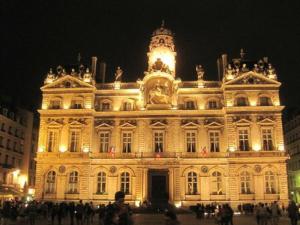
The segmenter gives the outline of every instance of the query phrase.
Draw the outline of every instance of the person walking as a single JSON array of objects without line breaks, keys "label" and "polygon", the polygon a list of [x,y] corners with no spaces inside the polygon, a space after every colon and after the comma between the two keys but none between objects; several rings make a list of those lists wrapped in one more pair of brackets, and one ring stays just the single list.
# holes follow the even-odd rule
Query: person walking
[{"label": "person walking", "polygon": [[68,204],[68,208],[70,220],[70,225],[74,225],[74,220],[75,210],[75,206],[74,202],[71,202]]},{"label": "person walking", "polygon": [[292,225],[297,225],[298,217],[298,208],[295,203],[294,201],[291,201],[289,205],[288,206],[287,210],[289,218],[290,218],[291,224]]},{"label": "person walking", "polygon": [[281,212],[279,207],[276,201],[274,201],[271,205],[270,209],[271,211],[271,221],[272,225],[278,225],[280,216],[281,216]]},{"label": "person walking", "polygon": [[180,222],[178,220],[176,215],[174,211],[167,211],[165,214],[165,225],[180,225]]},{"label": "person walking", "polygon": [[80,200],[78,204],[77,204],[75,208],[76,218],[76,224],[79,225],[83,225],[83,218],[84,210],[84,206],[82,202],[82,200]]}]

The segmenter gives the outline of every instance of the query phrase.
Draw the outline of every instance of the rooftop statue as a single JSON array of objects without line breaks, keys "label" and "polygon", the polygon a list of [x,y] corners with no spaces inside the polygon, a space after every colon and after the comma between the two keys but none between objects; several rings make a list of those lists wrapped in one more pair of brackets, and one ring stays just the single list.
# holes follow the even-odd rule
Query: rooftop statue
[{"label": "rooftop statue", "polygon": [[203,80],[204,74],[204,70],[202,66],[203,65],[196,65],[196,69],[197,77],[198,80]]},{"label": "rooftop statue", "polygon": [[120,67],[121,66],[118,66],[116,71],[115,74],[115,81],[117,81],[121,82],[123,71]]}]

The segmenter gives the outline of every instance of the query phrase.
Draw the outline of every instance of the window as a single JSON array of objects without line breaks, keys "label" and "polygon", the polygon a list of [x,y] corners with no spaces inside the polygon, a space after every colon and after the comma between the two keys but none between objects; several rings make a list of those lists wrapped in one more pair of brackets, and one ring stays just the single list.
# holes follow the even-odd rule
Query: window
[{"label": "window", "polygon": [[274,194],[276,193],[275,182],[276,181],[275,178],[275,174],[271,171],[267,171],[265,174],[265,190],[266,194]]},{"label": "window", "polygon": [[220,151],[219,144],[219,132],[217,131],[210,131],[209,134],[210,150],[210,152],[218,152]]},{"label": "window", "polygon": [[273,142],[272,133],[272,129],[262,129],[262,135],[263,149],[264,151],[273,150]]},{"label": "window", "polygon": [[243,171],[240,175],[241,189],[241,193],[244,194],[250,194],[251,192],[251,177],[249,172],[245,171]]},{"label": "window", "polygon": [[11,165],[14,167],[15,165],[15,157],[12,157]]},{"label": "window", "polygon": [[186,131],[186,146],[187,152],[196,152],[196,131]]},{"label": "window", "polygon": [[211,109],[217,109],[218,108],[217,101],[213,100],[210,100],[208,103],[208,108]]},{"label": "window", "polygon": [[78,193],[78,172],[76,171],[74,171],[70,173],[69,176],[68,192],[68,193],[75,194],[73,193]]},{"label": "window", "polygon": [[0,137],[0,147],[3,147],[3,141],[4,139],[1,135]]},{"label": "window", "polygon": [[19,150],[21,154],[22,153],[24,152],[24,144],[21,143],[19,146]]},{"label": "window", "polygon": [[1,131],[5,131],[3,132],[7,131],[5,129],[5,125],[4,121],[1,125]]},{"label": "window", "polygon": [[260,97],[259,100],[260,106],[271,106],[272,105],[271,100],[269,97]]},{"label": "window", "polygon": [[71,108],[74,109],[82,109],[83,107],[83,101],[78,99],[76,100],[72,100],[71,103]]},{"label": "window", "polygon": [[7,165],[8,165],[9,156],[7,155],[5,155],[5,159],[4,164]]},{"label": "window", "polygon": [[9,126],[8,133],[11,134],[12,134],[12,128],[13,127]]},{"label": "window", "polygon": [[132,103],[130,102],[125,102],[124,105],[124,111],[131,111],[133,108]]},{"label": "window", "polygon": [[103,102],[101,105],[102,112],[103,111],[109,111],[110,109],[110,103],[108,102]]},{"label": "window", "polygon": [[106,191],[106,173],[102,172],[99,172],[97,176],[97,194],[104,194]]},{"label": "window", "polygon": [[186,109],[190,109],[191,110],[195,109],[195,106],[194,101],[186,101],[185,105],[186,103]]},{"label": "window", "polygon": [[11,143],[11,141],[12,140],[8,139],[6,144],[6,148],[9,150],[11,149],[11,145],[10,147]]},{"label": "window", "polygon": [[247,99],[244,97],[237,97],[236,100],[236,106],[247,106]]},{"label": "window", "polygon": [[122,132],[122,146],[123,144],[122,151],[124,153],[129,153],[131,152],[132,138],[132,132],[128,131],[124,132],[126,131]]},{"label": "window", "polygon": [[164,131],[155,131],[154,134],[154,151],[158,153],[161,152],[163,152],[164,148]]},{"label": "window", "polygon": [[16,151],[17,151],[17,142],[14,142],[13,145],[13,150]]},{"label": "window", "polygon": [[61,107],[61,101],[59,100],[51,100],[49,105],[49,109],[60,109]]},{"label": "window", "polygon": [[80,131],[76,130],[72,130],[74,131],[70,131],[70,138],[69,151],[72,152],[79,152],[80,150]]},{"label": "window", "polygon": [[130,176],[128,172],[124,172],[122,173],[121,174],[121,183],[120,181],[121,187],[120,186],[121,192],[122,190],[125,194],[129,194],[130,192]]},{"label": "window", "polygon": [[238,130],[239,146],[239,150],[242,151],[249,151],[249,141],[248,130],[246,129],[241,129],[243,130]]},{"label": "window", "polygon": [[46,193],[55,193],[55,189],[56,175],[55,171],[52,171],[48,172],[46,179]]},{"label": "window", "polygon": [[108,152],[109,146],[110,133],[107,131],[103,132],[100,132],[100,148],[99,150],[101,153]]},{"label": "window", "polygon": [[212,189],[211,187],[212,194],[216,195],[220,195],[223,194],[222,176],[222,174],[220,172],[216,171],[212,173]]},{"label": "window", "polygon": [[47,146],[47,150],[48,152],[52,152],[56,150],[55,149],[57,144],[57,132],[55,131],[49,131],[48,133]]},{"label": "window", "polygon": [[187,194],[192,195],[193,195],[197,194],[198,190],[197,189],[197,174],[194,172],[189,172],[188,174],[187,181],[188,189]]}]

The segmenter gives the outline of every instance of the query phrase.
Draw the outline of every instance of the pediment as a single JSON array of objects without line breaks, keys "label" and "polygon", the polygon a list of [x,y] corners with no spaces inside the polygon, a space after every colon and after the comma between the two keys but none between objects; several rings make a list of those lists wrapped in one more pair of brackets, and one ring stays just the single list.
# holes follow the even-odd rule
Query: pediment
[{"label": "pediment", "polygon": [[191,127],[196,128],[194,127],[199,127],[199,124],[196,123],[191,121],[192,122],[188,122],[182,125],[181,127],[183,128],[187,128]]},{"label": "pediment", "polygon": [[225,85],[256,85],[260,84],[265,85],[280,85],[281,83],[275,80],[269,78],[261,74],[256,73],[252,71],[250,71],[237,77],[229,81],[225,82]]},{"label": "pediment", "polygon": [[161,121],[155,121],[157,122],[153,122],[151,125],[152,128],[159,127],[166,127],[167,125],[167,124]]},{"label": "pediment", "polygon": [[113,127],[113,126],[107,123],[103,122],[104,123],[101,123],[94,128],[98,129],[112,129]]},{"label": "pediment", "polygon": [[78,121],[73,121],[68,125],[75,127],[80,127],[84,125],[84,124]]},{"label": "pediment", "polygon": [[70,75],[66,75],[57,79],[52,83],[45,85],[41,88],[42,90],[46,89],[57,88],[94,88],[94,86],[85,82],[78,78]]},{"label": "pediment", "polygon": [[261,125],[272,125],[276,122],[269,118],[265,118],[263,119],[258,122],[257,123]]},{"label": "pediment", "polygon": [[242,118],[238,120],[233,123],[238,126],[239,125],[248,125],[252,123],[253,122],[245,118]]},{"label": "pediment", "polygon": [[206,128],[220,128],[224,126],[224,125],[218,122],[214,121],[212,122],[211,122],[205,125]]},{"label": "pediment", "polygon": [[61,127],[63,126],[63,124],[55,120],[50,121],[48,123],[48,127],[58,127],[56,128]]},{"label": "pediment", "polygon": [[135,125],[128,122],[126,122],[122,124],[121,123],[120,128],[136,128],[136,126]]}]

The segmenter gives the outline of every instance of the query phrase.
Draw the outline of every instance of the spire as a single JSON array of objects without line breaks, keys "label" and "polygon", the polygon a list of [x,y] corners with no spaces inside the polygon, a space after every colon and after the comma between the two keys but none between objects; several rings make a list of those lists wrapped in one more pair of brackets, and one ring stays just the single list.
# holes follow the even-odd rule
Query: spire
[{"label": "spire", "polygon": [[246,53],[245,53],[243,48],[241,48],[240,51],[240,55],[241,59],[243,59]]},{"label": "spire", "polygon": [[165,22],[163,18],[161,25],[161,28],[164,28],[165,24]]}]

